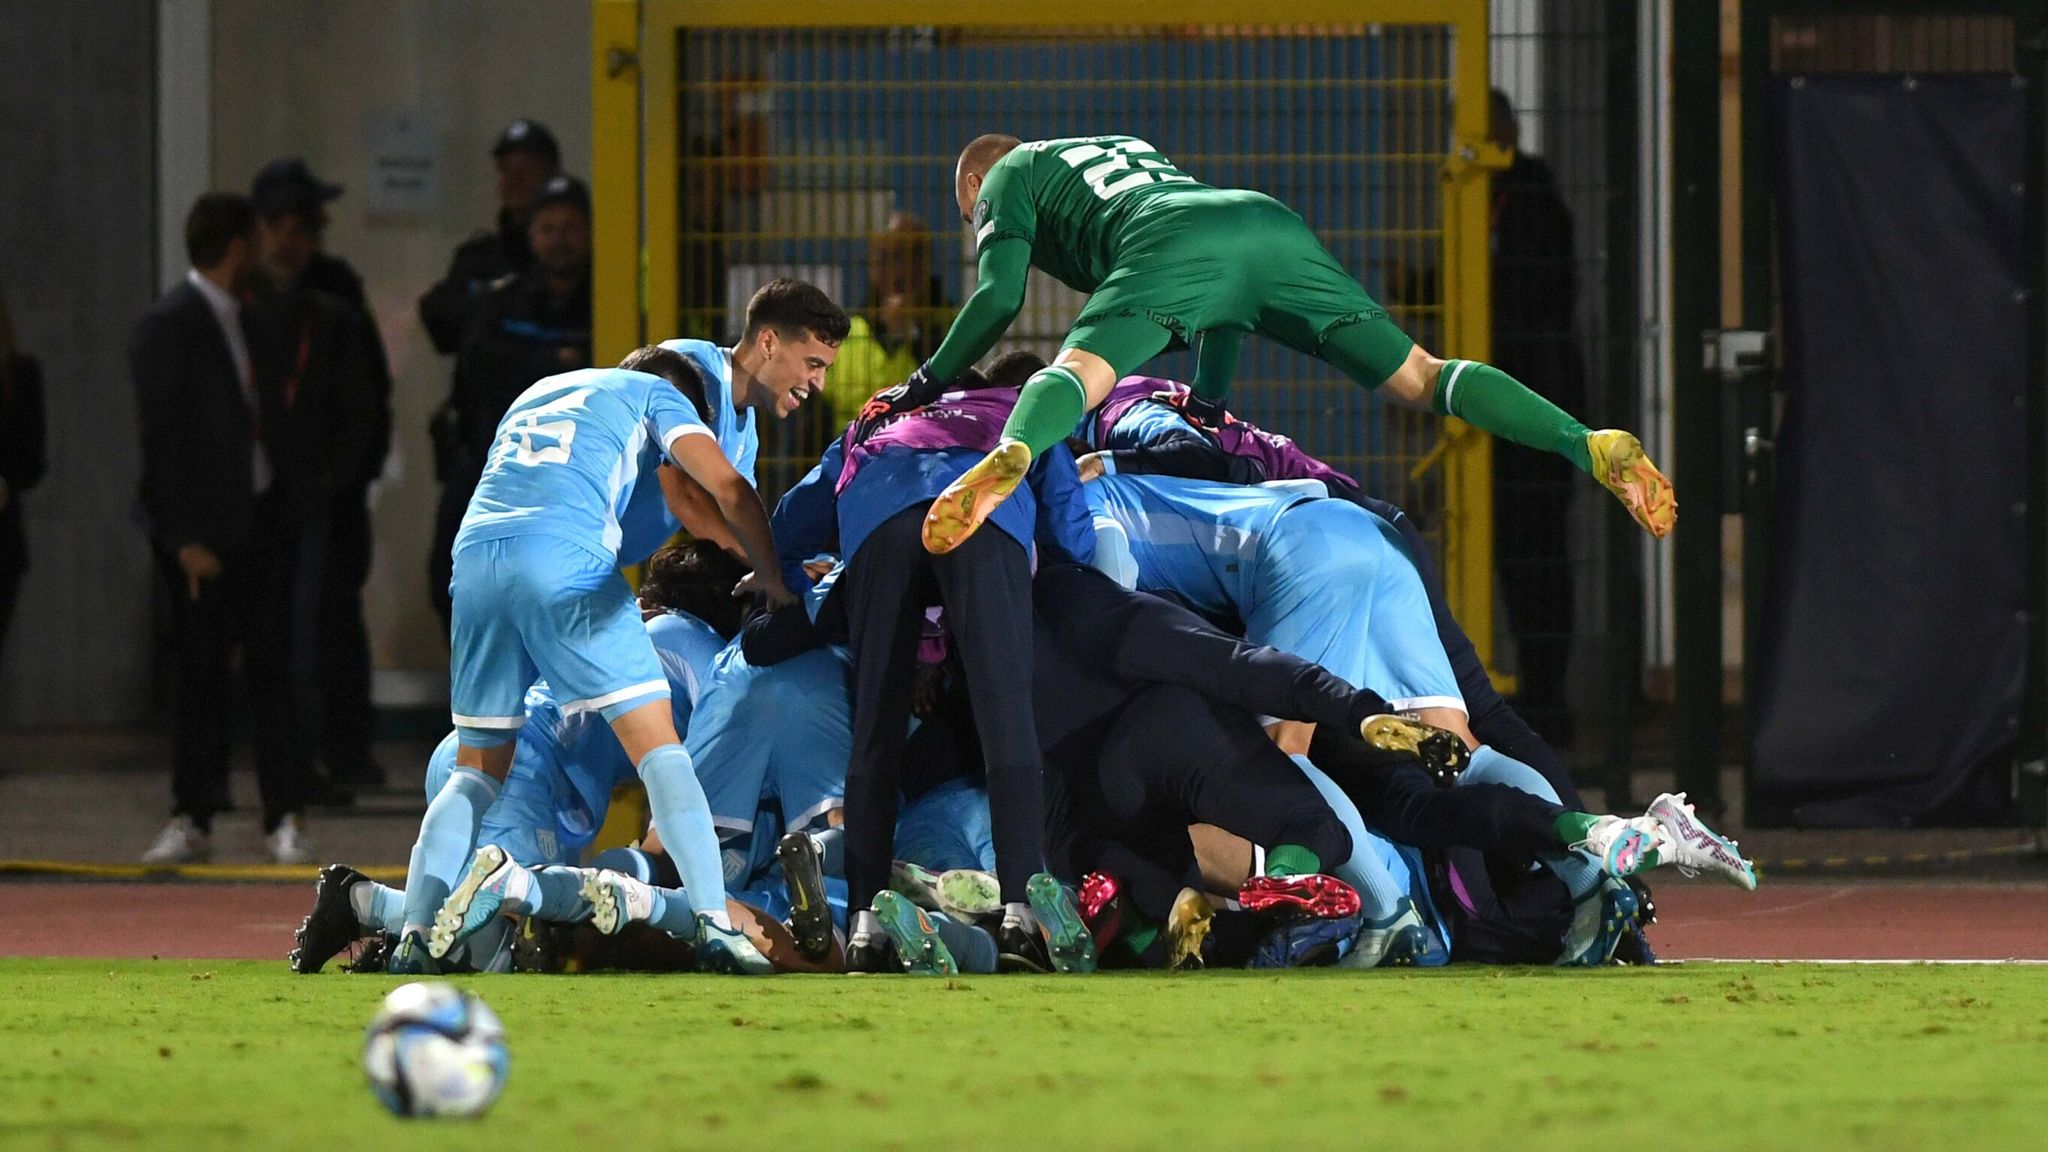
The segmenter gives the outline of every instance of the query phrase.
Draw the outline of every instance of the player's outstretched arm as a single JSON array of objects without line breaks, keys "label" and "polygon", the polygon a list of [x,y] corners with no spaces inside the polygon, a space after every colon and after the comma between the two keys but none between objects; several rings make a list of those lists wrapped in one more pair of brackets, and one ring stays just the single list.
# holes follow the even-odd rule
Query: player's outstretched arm
[{"label": "player's outstretched arm", "polygon": [[773,607],[794,601],[780,575],[766,508],[754,487],[730,464],[712,436],[681,435],[671,444],[671,453],[677,464],[712,496],[723,518],[740,542],[753,568],[753,587],[766,595]]},{"label": "player's outstretched arm", "polygon": [[977,287],[922,370],[938,386],[953,382],[964,370],[981,360],[1005,333],[1021,309],[1025,297],[1031,256],[1030,242],[1019,238],[1005,238],[992,243],[979,254]]}]

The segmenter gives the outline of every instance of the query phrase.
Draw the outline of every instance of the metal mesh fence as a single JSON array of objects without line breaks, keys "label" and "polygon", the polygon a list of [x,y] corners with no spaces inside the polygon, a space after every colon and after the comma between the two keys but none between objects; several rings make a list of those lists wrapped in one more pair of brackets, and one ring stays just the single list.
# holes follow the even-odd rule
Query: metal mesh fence
[{"label": "metal mesh fence", "polygon": [[[1614,170],[1613,39],[1633,32],[1615,27],[1615,6],[1592,0],[1495,0],[1491,30],[1492,134],[1517,152],[1512,167],[1494,174],[1492,189],[1492,357],[1498,366],[1594,426],[1633,426],[1638,393],[1629,353],[1637,338],[1632,315],[1615,315],[1610,287],[1635,271],[1615,264],[1614,203],[1631,192],[1635,170]],[[1602,777],[1595,762],[1611,751],[1610,726],[1630,722],[1611,689],[1617,677],[1633,677],[1633,654],[1613,627],[1610,565],[1631,563],[1611,547],[1612,500],[1556,456],[1496,440],[1493,470],[1498,667],[1515,675],[1517,708],[1567,759],[1584,782]]]},{"label": "metal mesh fence", "polygon": [[[1318,26],[869,29],[809,28],[684,29],[678,33],[679,332],[722,340],[734,339],[746,297],[776,274],[813,280],[859,318],[822,402],[765,437],[759,470],[763,494],[772,499],[799,477],[867,393],[901,380],[932,348],[975,281],[971,242],[952,200],[953,165],[960,146],[982,132],[1003,131],[1028,139],[1121,132],[1143,138],[1205,184],[1265,190],[1300,212],[1335,256],[1426,346],[1441,345],[1442,166],[1449,145],[1452,35],[1448,27]],[[1438,531],[1446,514],[1440,474],[1423,465],[1440,433],[1435,417],[1392,411],[1321,363],[1255,339],[1246,346],[1232,407],[1349,472]],[[1003,345],[1054,354],[1083,298],[1035,272],[1024,310]],[[1184,379],[1193,371],[1190,355],[1168,354],[1151,370]]]}]

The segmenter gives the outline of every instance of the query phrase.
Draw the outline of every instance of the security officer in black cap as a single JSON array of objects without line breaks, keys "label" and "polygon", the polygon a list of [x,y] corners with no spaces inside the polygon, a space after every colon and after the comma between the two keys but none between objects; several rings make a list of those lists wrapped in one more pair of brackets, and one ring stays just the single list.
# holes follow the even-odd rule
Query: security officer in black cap
[{"label": "security officer in black cap", "polygon": [[591,208],[587,186],[573,177],[559,174],[545,183],[529,205],[526,236],[534,257],[528,271],[496,281],[478,301],[458,355],[453,390],[433,425],[438,475],[443,487],[429,563],[430,593],[446,627],[450,609],[448,583],[452,568],[451,546],[480,475],[501,417],[519,395],[540,378],[592,365]]},{"label": "security officer in black cap", "polygon": [[341,186],[320,181],[299,158],[273,161],[255,177],[251,198],[258,220],[259,265],[264,274],[251,311],[252,355],[264,362],[297,409],[324,414],[305,421],[301,446],[305,464],[306,538],[301,556],[302,604],[308,609],[294,663],[307,682],[302,698],[316,704],[316,751],[333,783],[345,787],[381,787],[384,774],[372,758],[371,657],[361,598],[373,554],[367,488],[381,473],[389,447],[391,381],[383,345],[366,303],[362,278],[345,262],[321,250],[327,204],[342,194]]},{"label": "security officer in black cap", "polygon": [[500,206],[495,230],[477,232],[457,248],[446,275],[419,300],[419,313],[438,353],[449,356],[458,352],[467,327],[468,310],[489,285],[507,275],[525,272],[534,258],[526,236],[526,222],[532,199],[546,182],[560,173],[560,150],[553,134],[537,120],[519,119],[506,128],[492,148]]}]

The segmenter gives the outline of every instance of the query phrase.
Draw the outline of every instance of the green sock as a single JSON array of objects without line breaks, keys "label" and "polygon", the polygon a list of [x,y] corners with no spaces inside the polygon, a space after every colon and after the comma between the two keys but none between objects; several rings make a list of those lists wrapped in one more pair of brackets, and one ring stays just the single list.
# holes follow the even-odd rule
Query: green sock
[{"label": "green sock", "polygon": [[[1570,847],[1584,841],[1590,828],[1600,820],[1600,816],[1578,811],[1565,811],[1555,818],[1554,833],[1565,847]],[[1657,867],[1659,856],[1653,840],[1652,847],[1645,850],[1641,869]]]},{"label": "green sock", "polygon": [[1125,931],[1120,938],[1122,943],[1127,946],[1134,955],[1142,956],[1158,937],[1161,931],[1160,926],[1146,921],[1141,921]]},{"label": "green sock", "polygon": [[1559,814],[1554,821],[1554,832],[1560,843],[1568,847],[1584,841],[1591,827],[1598,822],[1599,817],[1589,813],[1568,810]]},{"label": "green sock", "polygon": [[1017,403],[1002,432],[1002,438],[1021,441],[1029,447],[1035,460],[1053,445],[1073,434],[1086,409],[1084,388],[1078,375],[1066,367],[1055,365],[1042,369],[1030,377],[1023,387]]},{"label": "green sock", "polygon": [[1283,844],[1274,847],[1267,852],[1265,862],[1265,875],[1271,877],[1285,877],[1318,873],[1322,871],[1321,862],[1318,855],[1302,846]]},{"label": "green sock", "polygon": [[1590,475],[1592,464],[1585,442],[1589,429],[1560,408],[1499,369],[1476,361],[1453,360],[1444,362],[1438,380],[1433,406],[1440,414],[1456,416],[1489,433],[1526,446],[1559,454]]}]

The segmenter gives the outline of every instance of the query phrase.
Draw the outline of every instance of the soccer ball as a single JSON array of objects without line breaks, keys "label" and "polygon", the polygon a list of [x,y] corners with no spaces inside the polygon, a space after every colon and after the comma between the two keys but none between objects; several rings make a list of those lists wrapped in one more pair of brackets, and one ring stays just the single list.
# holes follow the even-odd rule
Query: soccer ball
[{"label": "soccer ball", "polygon": [[508,1055],[499,1018],[479,998],[445,983],[416,982],[392,990],[366,1029],[363,1064],[374,1093],[389,1111],[400,1117],[457,1116],[480,1116],[500,1096],[508,1071]]}]

